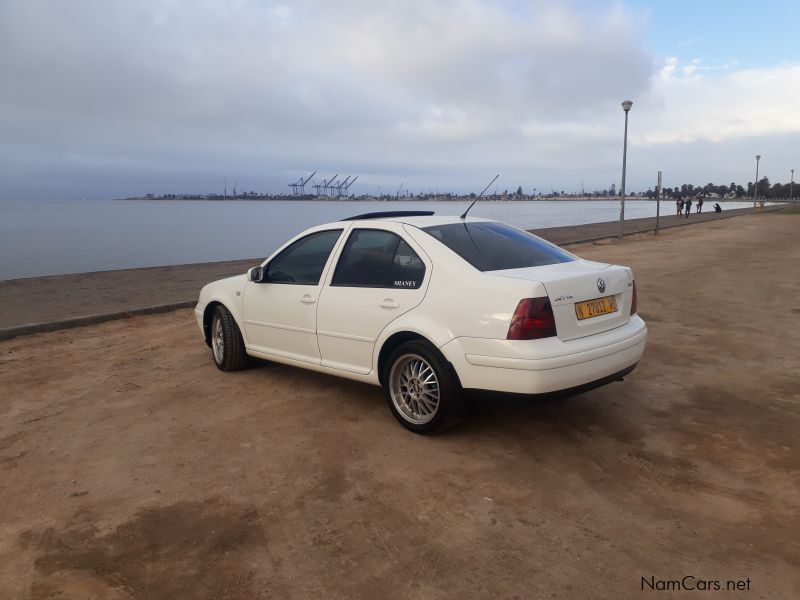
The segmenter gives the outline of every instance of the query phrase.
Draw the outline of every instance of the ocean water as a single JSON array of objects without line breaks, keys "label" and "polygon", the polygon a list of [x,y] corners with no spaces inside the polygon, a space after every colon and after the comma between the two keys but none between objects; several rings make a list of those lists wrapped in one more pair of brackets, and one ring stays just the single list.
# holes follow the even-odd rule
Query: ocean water
[{"label": "ocean water", "polygon": [[[75,200],[56,202],[0,202],[0,280],[71,273],[264,257],[290,237],[311,226],[362,213],[385,210],[432,210],[439,214],[461,214],[469,203],[459,201],[441,202],[409,201],[383,202],[375,201],[102,201]],[[572,225],[616,220],[619,216],[619,201],[570,201],[500,202],[479,200],[469,215],[494,218],[525,229]],[[653,201],[626,200],[626,218],[655,216],[656,205]],[[675,214],[674,201],[661,201],[661,214]],[[725,202],[725,209],[753,206],[748,202]],[[712,203],[707,202],[705,208],[710,211]]]}]

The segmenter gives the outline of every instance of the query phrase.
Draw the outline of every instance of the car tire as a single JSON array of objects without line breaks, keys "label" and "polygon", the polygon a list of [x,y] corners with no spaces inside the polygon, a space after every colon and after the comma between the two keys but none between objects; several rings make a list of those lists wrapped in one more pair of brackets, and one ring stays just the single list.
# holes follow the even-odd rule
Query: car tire
[{"label": "car tire", "polygon": [[383,368],[383,388],[390,410],[401,425],[413,432],[420,434],[434,433],[448,428],[457,423],[462,414],[461,386],[456,373],[452,366],[434,346],[423,340],[413,340],[403,343],[391,352]]},{"label": "car tire", "polygon": [[215,308],[211,323],[211,343],[212,355],[215,364],[221,371],[233,371],[242,369],[247,366],[248,360],[242,336],[235,320],[228,310],[220,305]]}]

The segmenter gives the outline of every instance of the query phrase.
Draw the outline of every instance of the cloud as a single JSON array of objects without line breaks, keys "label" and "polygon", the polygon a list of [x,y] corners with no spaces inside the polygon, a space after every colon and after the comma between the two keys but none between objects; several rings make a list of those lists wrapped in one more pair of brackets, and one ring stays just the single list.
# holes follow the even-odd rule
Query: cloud
[{"label": "cloud", "polygon": [[794,99],[800,94],[800,64],[782,64],[768,69],[749,69],[705,75],[698,75],[705,67],[696,59],[676,70],[678,60],[673,58],[666,61],[646,98],[644,105],[647,111],[647,123],[639,132],[632,135],[633,142],[642,145],[661,145],[699,141],[721,143],[743,138],[775,135],[781,136],[800,132],[800,107]]},{"label": "cloud", "polygon": [[[772,72],[735,72],[720,77],[699,62],[658,61],[642,48],[648,18],[615,4],[602,8],[546,2],[411,1],[386,5],[361,0],[274,2],[259,0],[177,0],[37,2],[6,0],[0,8],[0,198],[20,195],[87,196],[218,189],[223,176],[238,177],[248,189],[281,190],[302,171],[360,173],[359,193],[403,180],[412,186],[470,190],[480,186],[478,174],[502,172],[510,188],[520,184],[561,187],[586,176],[603,188],[618,177],[622,99],[632,98],[631,158],[637,147],[663,150],[695,141],[719,143],[732,137],[775,134],[796,110],[776,93],[760,100],[775,110],[770,116],[758,115],[757,92],[746,88],[756,78],[766,86],[796,75],[796,68],[786,64]],[[631,164],[631,184],[651,166]]]}]

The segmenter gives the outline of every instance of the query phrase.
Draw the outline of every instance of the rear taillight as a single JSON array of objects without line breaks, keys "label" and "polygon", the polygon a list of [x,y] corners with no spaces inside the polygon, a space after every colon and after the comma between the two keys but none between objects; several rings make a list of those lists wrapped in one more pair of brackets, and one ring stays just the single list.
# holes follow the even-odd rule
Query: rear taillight
[{"label": "rear taillight", "polygon": [[538,339],[556,336],[556,326],[553,311],[549,300],[546,296],[538,298],[528,298],[520,301],[512,317],[507,336],[508,340],[527,340]]},{"label": "rear taillight", "polygon": [[633,315],[637,313],[637,293],[635,281],[633,282],[632,295],[632,299],[631,306],[630,315]]}]

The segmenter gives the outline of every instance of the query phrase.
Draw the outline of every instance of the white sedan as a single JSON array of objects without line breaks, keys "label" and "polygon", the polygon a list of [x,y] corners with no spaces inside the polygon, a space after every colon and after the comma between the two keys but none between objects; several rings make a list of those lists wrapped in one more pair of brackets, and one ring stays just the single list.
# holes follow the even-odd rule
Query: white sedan
[{"label": "white sedan", "polygon": [[287,242],[262,264],[241,275],[210,283],[203,288],[194,313],[217,367],[225,371],[244,368],[251,356],[383,386],[390,410],[402,425],[416,433],[427,433],[451,424],[459,416],[462,389],[478,389],[527,394],[577,393],[618,380],[635,368],[645,349],[647,328],[637,313],[636,289],[631,268],[584,260],[530,233],[489,219],[436,216],[428,211],[377,212],[311,228]]}]

